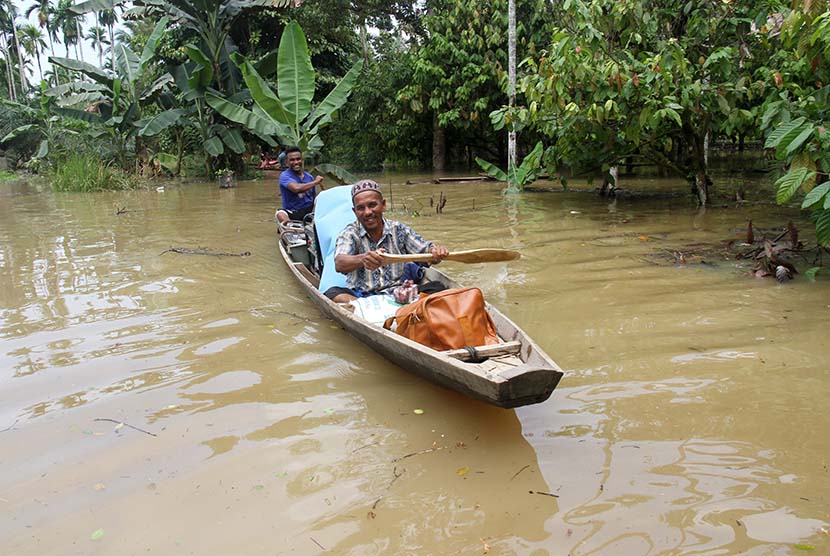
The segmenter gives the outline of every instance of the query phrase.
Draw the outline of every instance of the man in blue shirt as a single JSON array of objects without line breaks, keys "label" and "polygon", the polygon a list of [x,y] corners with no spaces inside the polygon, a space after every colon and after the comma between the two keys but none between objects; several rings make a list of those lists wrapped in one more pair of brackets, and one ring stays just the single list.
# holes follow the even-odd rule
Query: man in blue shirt
[{"label": "man in blue shirt", "polygon": [[280,174],[279,185],[282,202],[282,208],[278,209],[275,216],[280,223],[284,223],[290,220],[302,220],[313,211],[317,184],[323,191],[322,176],[315,178],[303,170],[303,156],[301,150],[297,147],[289,147],[286,152],[286,162],[289,167]]}]

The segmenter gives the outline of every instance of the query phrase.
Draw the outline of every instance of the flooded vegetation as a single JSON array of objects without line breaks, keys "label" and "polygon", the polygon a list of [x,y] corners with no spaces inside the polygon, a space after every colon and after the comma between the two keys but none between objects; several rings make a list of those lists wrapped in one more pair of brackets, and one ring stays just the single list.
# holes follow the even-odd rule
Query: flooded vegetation
[{"label": "flooded vegetation", "polygon": [[[404,185],[427,178],[376,176],[391,191],[392,215],[451,248],[503,247],[522,251],[521,261],[478,265],[442,264],[460,283],[480,286],[488,299],[524,329],[566,372],[549,401],[515,410],[496,409],[439,388],[387,362],[326,319],[305,299],[277,252],[274,222],[275,180],[241,181],[235,189],[220,190],[213,184],[167,185],[157,190],[86,194],[53,193],[23,182],[0,182],[0,491],[0,550],[7,554],[465,554],[545,555],[776,554],[824,553],[830,546],[826,399],[830,396],[830,357],[825,346],[830,284],[821,274],[812,283],[800,275],[787,284],[752,276],[753,263],[730,256],[729,241],[744,242],[750,219],[758,236],[780,234],[790,219],[808,236],[811,228],[796,210],[758,202],[730,203],[699,210],[687,196],[603,199],[582,189],[503,196],[494,182]],[[685,191],[683,183],[657,179],[630,184],[637,190]],[[430,205],[430,199],[447,198],[440,215]]]}]

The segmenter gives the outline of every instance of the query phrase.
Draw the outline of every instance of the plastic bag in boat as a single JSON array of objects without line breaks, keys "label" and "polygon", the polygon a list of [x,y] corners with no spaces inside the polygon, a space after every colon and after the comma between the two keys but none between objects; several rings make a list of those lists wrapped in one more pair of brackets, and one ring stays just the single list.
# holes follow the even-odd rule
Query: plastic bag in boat
[{"label": "plastic bag in boat", "polygon": [[357,298],[350,303],[354,308],[354,314],[358,317],[371,323],[377,325],[382,325],[389,317],[394,316],[401,305],[395,302],[394,298],[390,295],[372,295],[367,297]]}]

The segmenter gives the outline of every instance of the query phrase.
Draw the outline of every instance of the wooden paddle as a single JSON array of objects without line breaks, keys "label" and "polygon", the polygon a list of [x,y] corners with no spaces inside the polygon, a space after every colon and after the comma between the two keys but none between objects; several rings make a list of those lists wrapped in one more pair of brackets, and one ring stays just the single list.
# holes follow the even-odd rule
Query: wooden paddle
[{"label": "wooden paddle", "polygon": [[[471,264],[476,263],[509,261],[518,259],[522,256],[518,251],[503,249],[473,249],[451,252],[444,260]],[[397,254],[383,253],[384,264],[407,262],[431,262],[434,258],[431,253],[413,254]]]}]

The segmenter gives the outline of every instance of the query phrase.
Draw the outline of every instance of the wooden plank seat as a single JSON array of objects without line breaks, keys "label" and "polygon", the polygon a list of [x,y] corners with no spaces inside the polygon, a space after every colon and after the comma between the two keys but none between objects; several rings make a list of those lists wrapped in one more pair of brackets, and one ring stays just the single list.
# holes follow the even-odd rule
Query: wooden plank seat
[{"label": "wooden plank seat", "polygon": [[[475,352],[480,359],[505,355],[514,355],[520,352],[521,346],[521,342],[517,341],[511,341],[502,343],[474,347]],[[449,350],[440,352],[445,355],[463,361],[468,361],[473,359],[473,354],[467,349],[461,349]]]}]

